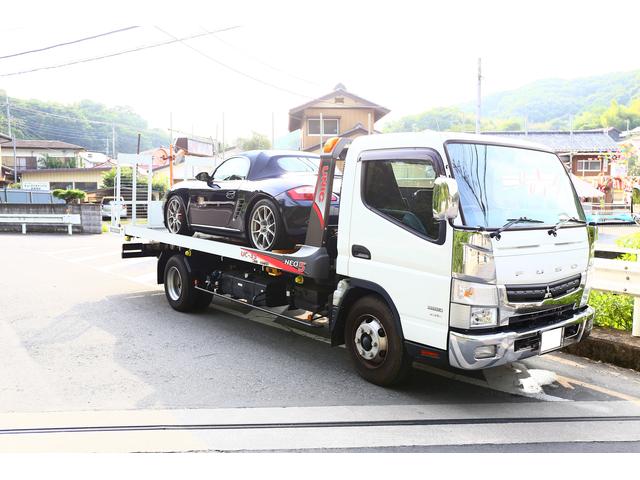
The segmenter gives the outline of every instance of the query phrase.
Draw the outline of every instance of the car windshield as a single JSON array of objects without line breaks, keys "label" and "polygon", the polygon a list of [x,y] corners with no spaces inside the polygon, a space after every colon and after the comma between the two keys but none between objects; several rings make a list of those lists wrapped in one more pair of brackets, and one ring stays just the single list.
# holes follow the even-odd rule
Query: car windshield
[{"label": "car windshield", "polygon": [[278,166],[283,170],[287,172],[298,173],[317,173],[319,166],[319,159],[314,157],[285,156],[277,159]]},{"label": "car windshield", "polygon": [[[584,221],[584,214],[565,168],[555,154],[546,152],[521,148],[493,145],[466,143],[449,143],[446,147],[447,152],[460,193],[460,206],[465,225],[492,228],[501,227],[511,219],[523,217],[542,221],[546,225],[554,225],[563,217],[573,217]],[[528,228],[531,224],[523,224],[520,228]]]}]

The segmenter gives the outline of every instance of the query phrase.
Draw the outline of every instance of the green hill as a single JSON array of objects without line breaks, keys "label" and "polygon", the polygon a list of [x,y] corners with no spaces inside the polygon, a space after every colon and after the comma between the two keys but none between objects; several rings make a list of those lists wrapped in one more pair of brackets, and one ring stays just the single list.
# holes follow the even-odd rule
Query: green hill
[{"label": "green hill", "polygon": [[[117,151],[121,153],[135,153],[137,146],[137,134],[141,133],[141,150],[169,144],[169,134],[159,129],[150,129],[146,121],[130,107],[126,106],[109,107],[97,102],[86,100],[71,104],[65,104],[35,100],[26,100],[15,98],[10,98],[13,134],[20,139],[36,139],[59,140],[82,146],[88,150],[111,153],[112,125],[115,129]],[[0,100],[2,107],[0,111],[0,132],[7,133],[6,107],[4,92],[0,91]]]},{"label": "green hill", "polygon": [[[515,130],[523,128],[525,118],[530,129],[568,129],[573,116],[575,128],[593,128],[611,126],[626,128],[626,119],[630,120],[632,128],[640,123],[640,115],[637,119],[633,100],[640,98],[640,70],[630,72],[615,73],[569,80],[557,79],[546,79],[537,81],[514,90],[500,92],[484,96],[482,100],[483,129],[500,130]],[[414,131],[429,128],[436,129],[473,130],[475,125],[475,102],[469,102],[453,106],[432,109],[422,113],[404,117],[387,125],[384,131]],[[622,106],[628,106],[628,112]]]}]

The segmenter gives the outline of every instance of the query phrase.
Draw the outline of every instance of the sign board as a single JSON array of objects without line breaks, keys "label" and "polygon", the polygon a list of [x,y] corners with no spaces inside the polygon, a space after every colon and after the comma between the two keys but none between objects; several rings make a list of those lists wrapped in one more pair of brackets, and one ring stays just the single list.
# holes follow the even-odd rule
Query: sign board
[{"label": "sign board", "polygon": [[50,183],[46,181],[22,181],[21,184],[21,189],[25,190],[50,191]]}]

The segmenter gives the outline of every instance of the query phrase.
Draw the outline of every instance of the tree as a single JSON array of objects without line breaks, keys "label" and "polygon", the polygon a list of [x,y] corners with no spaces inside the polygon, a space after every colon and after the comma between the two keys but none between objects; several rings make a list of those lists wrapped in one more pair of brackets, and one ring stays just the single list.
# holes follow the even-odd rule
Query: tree
[{"label": "tree", "polygon": [[271,149],[271,143],[267,136],[254,131],[252,131],[251,137],[245,138],[238,138],[237,143],[238,147],[242,150],[250,150]]},{"label": "tree", "polygon": [[77,157],[70,158],[66,158],[52,157],[46,154],[38,160],[39,168],[55,169],[56,168],[75,168],[78,166]]},{"label": "tree", "polygon": [[86,198],[86,194],[84,191],[75,189],[55,189],[52,193],[54,197],[65,200],[66,204],[78,203]]},{"label": "tree", "polygon": [[[102,177],[102,188],[114,188],[116,184],[116,169],[113,168],[109,171],[104,173]],[[158,192],[162,195],[169,189],[168,181],[159,179],[152,179],[152,190]],[[132,185],[132,169],[129,167],[123,167],[121,170],[121,185],[128,186]],[[138,175],[136,179],[137,188],[146,187],[148,183],[148,175]]]}]

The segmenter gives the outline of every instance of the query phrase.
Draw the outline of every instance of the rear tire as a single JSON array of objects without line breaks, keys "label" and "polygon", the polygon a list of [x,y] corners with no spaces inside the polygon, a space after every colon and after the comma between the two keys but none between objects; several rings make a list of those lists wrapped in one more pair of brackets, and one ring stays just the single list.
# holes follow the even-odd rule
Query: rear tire
[{"label": "rear tire", "polygon": [[186,208],[183,199],[178,195],[173,195],[168,199],[165,210],[165,226],[170,233],[192,236],[194,232],[188,226]]},{"label": "rear tire", "polygon": [[377,385],[384,386],[396,385],[407,379],[411,371],[411,361],[405,351],[401,333],[387,304],[379,296],[369,295],[361,298],[355,302],[348,312],[345,324],[345,342],[357,372],[366,380]]},{"label": "rear tire", "polygon": [[262,199],[255,203],[252,208],[247,223],[246,235],[249,243],[252,247],[258,250],[268,251],[276,249],[282,249],[291,247],[292,243],[287,236],[284,223],[279,209],[275,203],[269,199]]},{"label": "rear tire", "polygon": [[164,272],[164,287],[166,297],[170,305],[174,310],[182,312],[191,312],[203,310],[211,303],[212,295],[195,288],[193,275],[189,271],[185,258],[180,255],[174,255],[167,261]]}]

